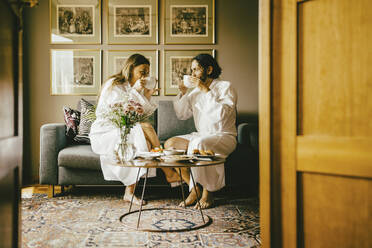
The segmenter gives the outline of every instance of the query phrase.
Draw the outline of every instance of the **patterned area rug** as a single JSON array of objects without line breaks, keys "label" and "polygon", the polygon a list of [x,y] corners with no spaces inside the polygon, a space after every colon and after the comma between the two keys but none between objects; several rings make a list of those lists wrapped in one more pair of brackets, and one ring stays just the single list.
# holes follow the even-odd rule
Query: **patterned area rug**
[{"label": "patterned area rug", "polygon": [[[137,213],[128,215],[125,219],[125,225],[118,219],[128,211],[129,204],[121,199],[123,193],[123,189],[87,188],[75,188],[66,195],[50,198],[42,194],[36,194],[22,197],[22,247],[106,247],[228,247],[260,247],[258,199],[253,198],[235,197],[230,194],[216,194],[215,207],[202,211],[212,219],[212,223],[205,227],[192,231],[176,232],[149,232],[136,230]],[[200,211],[190,211],[184,212],[180,210],[170,211],[166,210],[144,211],[141,216],[140,228],[151,227],[151,229],[172,228],[176,229],[198,225],[202,222]],[[148,203],[143,209],[156,208],[177,208],[180,193],[178,188],[167,190],[167,197],[163,190],[150,190],[146,192]],[[135,205],[134,210],[139,209]]]}]

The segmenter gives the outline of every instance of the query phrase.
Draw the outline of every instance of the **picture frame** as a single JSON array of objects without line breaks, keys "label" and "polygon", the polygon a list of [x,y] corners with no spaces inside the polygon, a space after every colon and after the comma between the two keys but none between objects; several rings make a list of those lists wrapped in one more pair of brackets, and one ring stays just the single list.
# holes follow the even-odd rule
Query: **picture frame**
[{"label": "picture frame", "polygon": [[50,16],[50,44],[101,44],[101,0],[82,0],[78,1],[74,0],[49,0]]},{"label": "picture frame", "polygon": [[165,5],[164,40],[165,44],[215,44],[215,0],[165,0]]},{"label": "picture frame", "polygon": [[108,35],[107,39],[109,44],[158,44],[158,0],[107,0],[108,22]]},{"label": "picture frame", "polygon": [[[146,57],[150,62],[150,69],[149,76],[154,77],[158,79],[159,74],[158,73],[158,60],[159,62],[158,50],[108,50],[106,54],[107,71],[106,78],[107,79],[113,75],[119,73],[122,69],[126,59],[130,57],[132,55],[136,53],[138,53]],[[155,87],[158,88],[159,86],[159,81],[158,81]],[[154,96],[158,96],[159,92],[153,94]]]},{"label": "picture frame", "polygon": [[191,75],[191,69],[190,71],[191,66],[192,58],[201,53],[205,53],[215,56],[215,49],[206,49],[204,50],[164,50],[163,58],[164,82],[164,95],[168,96],[177,95],[179,92],[178,85],[183,81],[183,75]]},{"label": "picture frame", "polygon": [[101,50],[79,49],[51,49],[50,52],[51,69],[50,73],[51,77],[50,94],[53,95],[98,95],[101,85]]}]

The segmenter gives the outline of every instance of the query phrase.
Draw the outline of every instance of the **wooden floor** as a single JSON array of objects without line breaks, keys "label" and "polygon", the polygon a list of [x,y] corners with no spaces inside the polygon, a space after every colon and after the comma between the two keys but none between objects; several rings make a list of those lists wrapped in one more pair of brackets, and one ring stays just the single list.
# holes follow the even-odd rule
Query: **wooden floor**
[{"label": "wooden floor", "polygon": [[[48,194],[49,197],[51,197],[51,193],[52,191],[51,186],[47,185],[29,185],[31,186],[27,186],[23,187],[21,191],[23,197],[24,196],[28,195],[31,196],[35,193],[44,194]],[[61,193],[62,191],[61,186],[54,186],[54,193],[55,195]],[[66,186],[65,189],[66,191]]]},{"label": "wooden floor", "polygon": [[[48,185],[34,185],[32,186],[27,186],[22,188],[22,193],[47,193],[48,191]],[[59,189],[60,191],[60,186]]]}]

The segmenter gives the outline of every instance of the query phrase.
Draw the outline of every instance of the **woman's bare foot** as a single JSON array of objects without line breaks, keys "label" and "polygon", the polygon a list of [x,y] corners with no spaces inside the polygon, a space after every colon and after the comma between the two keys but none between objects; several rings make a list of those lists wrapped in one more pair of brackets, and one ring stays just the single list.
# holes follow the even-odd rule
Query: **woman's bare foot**
[{"label": "woman's bare foot", "polygon": [[[131,202],[133,196],[133,204],[139,205],[141,204],[141,200],[137,198],[134,194],[134,185],[135,187],[134,183],[133,185],[126,186],[125,191],[125,195],[124,193],[123,200],[126,201]],[[142,205],[146,205],[147,203],[144,199],[142,202]]]},{"label": "woman's bare foot", "polygon": [[[133,204],[138,205],[142,204],[141,203],[141,200],[136,197],[135,195],[133,196],[133,194],[127,193],[125,193],[123,199],[125,201],[131,202],[132,198],[132,195],[133,197]],[[144,199],[142,205],[146,205],[147,203]]]},{"label": "woman's bare foot", "polygon": [[191,205],[196,202],[197,198],[196,192],[195,189],[196,187],[198,194],[199,198],[201,193],[201,192],[199,187],[197,185],[195,188],[194,186],[192,190],[186,199],[184,203],[183,201],[178,205],[181,207],[185,207],[185,203],[186,205],[187,206]]},{"label": "woman's bare foot", "polygon": [[204,209],[209,208],[213,205],[214,201],[214,198],[211,192],[210,192],[205,189],[204,188],[202,198],[199,200],[200,206],[199,205],[197,202],[195,206],[193,207],[196,209]]}]

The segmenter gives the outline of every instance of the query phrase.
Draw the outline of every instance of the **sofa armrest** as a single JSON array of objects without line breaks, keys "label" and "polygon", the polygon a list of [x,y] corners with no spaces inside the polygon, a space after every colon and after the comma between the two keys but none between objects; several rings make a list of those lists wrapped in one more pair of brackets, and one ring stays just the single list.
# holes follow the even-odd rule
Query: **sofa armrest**
[{"label": "sofa armrest", "polygon": [[258,125],[254,123],[242,123],[238,125],[238,143],[243,145],[247,145],[251,147],[253,150],[257,152],[258,150]]},{"label": "sofa armrest", "polygon": [[58,184],[58,154],[60,150],[67,146],[67,138],[65,134],[65,124],[61,123],[42,124],[40,131],[40,161],[39,176],[40,184],[50,184],[54,185]]}]

